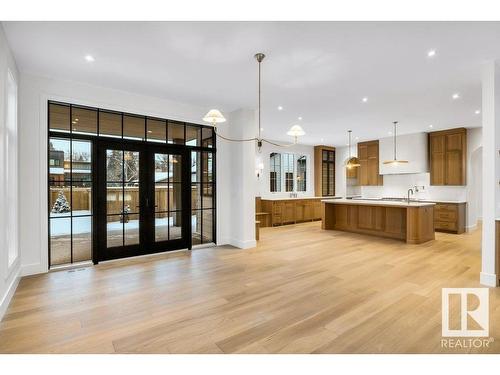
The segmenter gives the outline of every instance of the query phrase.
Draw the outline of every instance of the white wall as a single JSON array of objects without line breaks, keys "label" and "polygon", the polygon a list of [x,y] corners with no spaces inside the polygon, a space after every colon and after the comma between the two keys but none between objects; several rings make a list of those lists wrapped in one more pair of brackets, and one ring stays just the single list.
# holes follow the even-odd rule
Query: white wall
[{"label": "white wall", "polygon": [[467,144],[467,184],[466,189],[467,211],[467,226],[469,230],[476,227],[478,221],[482,219],[482,179],[482,153],[483,149],[482,128],[474,128],[472,129],[468,129]]},{"label": "white wall", "polygon": [[[220,181],[224,186],[225,192],[229,201],[226,201],[230,208],[230,214],[227,216],[228,220],[225,224],[229,230],[227,243],[240,248],[250,248],[256,246],[255,233],[255,197],[254,192],[255,182],[254,178],[255,154],[254,142],[231,142],[220,140],[219,144],[224,143],[227,147],[228,164],[227,166],[231,172],[229,177]],[[256,122],[256,115],[254,110],[243,109],[232,112],[226,115],[228,122],[225,128],[220,129],[225,136],[234,139],[247,139],[255,136]],[[217,181],[220,177],[218,173]]]},{"label": "white wall", "polygon": [[[209,108],[202,108],[158,98],[151,97],[74,82],[62,81],[25,74],[21,74],[20,91],[20,127],[19,131],[20,139],[20,194],[23,198],[20,202],[20,219],[23,224],[20,230],[20,244],[22,263],[22,275],[43,272],[48,270],[47,205],[47,100],[55,100],[147,115],[198,123]],[[225,189],[229,181],[236,181],[239,177],[232,177],[231,166],[227,164],[232,155],[228,144],[217,139],[217,238],[219,244],[227,243],[230,238],[238,238],[231,234],[230,222],[229,197]]]},{"label": "white wall", "polygon": [[[260,196],[263,198],[278,198],[289,197],[290,192],[280,192],[270,193],[270,178],[269,174],[270,166],[270,162],[269,157],[271,152],[299,154],[307,156],[306,170],[307,177],[306,188],[306,192],[298,192],[298,197],[310,197],[314,196],[314,146],[304,145],[299,144],[285,148],[272,145],[264,142],[260,152],[258,150],[257,146],[255,146],[255,160],[254,167],[255,189],[255,196]],[[264,167],[259,178],[255,172],[257,166],[261,161]],[[279,144],[284,143],[280,141],[275,142]]]},{"label": "white wall", "polygon": [[498,151],[500,148],[500,61],[488,61],[483,65],[482,74],[482,121],[483,149],[482,158],[483,164],[482,177],[483,181],[482,188],[483,192],[482,221],[482,265],[480,281],[483,285],[492,286],[498,285],[498,277],[496,270],[495,218],[500,220],[500,157]]},{"label": "white wall", "polygon": [[[2,26],[0,25],[0,140],[0,321],[2,318],[19,281],[20,261],[18,243],[19,239],[18,230],[18,187],[17,183],[18,165],[18,150],[17,129],[13,128],[8,132],[7,125],[7,77],[9,70],[19,87],[19,74],[14,60],[6,40]],[[14,256],[9,263],[9,248]]]},{"label": "white wall", "polygon": [[[335,171],[335,195],[345,197],[346,195],[346,176],[345,161],[348,159],[349,153],[348,147],[336,147],[336,151],[335,156],[336,160]],[[353,157],[357,156],[357,145],[355,144],[351,146],[351,156]]]}]

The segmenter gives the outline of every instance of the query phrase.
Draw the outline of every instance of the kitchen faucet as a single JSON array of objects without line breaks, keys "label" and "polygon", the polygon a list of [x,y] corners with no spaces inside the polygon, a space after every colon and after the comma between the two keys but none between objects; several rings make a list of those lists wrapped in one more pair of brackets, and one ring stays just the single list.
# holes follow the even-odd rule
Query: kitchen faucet
[{"label": "kitchen faucet", "polygon": [[414,193],[413,189],[411,187],[409,190],[408,188],[407,197],[407,201],[409,205],[410,201],[410,192],[412,196]]}]

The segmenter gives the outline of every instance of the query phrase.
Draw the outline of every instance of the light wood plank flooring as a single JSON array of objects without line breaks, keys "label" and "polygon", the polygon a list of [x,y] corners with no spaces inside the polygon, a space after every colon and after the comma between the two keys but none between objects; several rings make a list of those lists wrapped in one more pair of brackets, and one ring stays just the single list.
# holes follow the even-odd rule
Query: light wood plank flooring
[{"label": "light wood plank flooring", "polygon": [[[446,352],[441,347],[441,287],[477,287],[480,268],[480,231],[459,235],[436,233],[436,240],[420,245],[409,245],[398,241],[335,231],[321,231],[319,222],[261,229],[261,240],[257,249],[245,250],[223,247],[120,261],[74,271],[62,271],[22,279],[6,315],[0,325],[0,352],[75,353],[355,353]],[[500,353],[500,288],[490,289],[490,335],[496,339],[485,351]],[[448,352],[476,352],[470,349],[453,349]]]}]

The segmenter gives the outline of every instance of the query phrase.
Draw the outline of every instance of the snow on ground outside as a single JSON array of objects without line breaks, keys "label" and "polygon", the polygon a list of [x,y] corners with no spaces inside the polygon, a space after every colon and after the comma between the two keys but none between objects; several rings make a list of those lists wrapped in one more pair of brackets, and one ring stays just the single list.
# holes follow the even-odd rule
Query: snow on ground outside
[{"label": "snow on ground outside", "polygon": [[[81,211],[73,211],[73,225],[72,229],[74,234],[89,233],[91,230],[91,221],[93,219],[89,216],[77,217],[84,215],[90,215],[90,211],[79,210]],[[69,234],[71,230],[71,226],[68,213],[63,214],[59,213],[57,214],[51,214],[51,218],[58,217],[67,218],[67,220],[62,219],[58,220],[51,220],[50,231],[51,236],[65,235]],[[169,218],[156,218],[156,227],[164,227],[168,225],[173,228],[173,217]],[[110,231],[122,229],[123,224],[118,221],[107,223],[107,230]],[[125,223],[125,228],[129,230],[139,228],[139,220],[131,220],[127,223]],[[192,215],[192,226],[195,227],[197,222],[196,215]]]}]

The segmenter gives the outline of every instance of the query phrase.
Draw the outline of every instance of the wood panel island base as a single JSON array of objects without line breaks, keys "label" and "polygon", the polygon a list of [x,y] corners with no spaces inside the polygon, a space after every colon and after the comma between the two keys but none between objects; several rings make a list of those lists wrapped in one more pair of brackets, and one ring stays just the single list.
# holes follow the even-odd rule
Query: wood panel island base
[{"label": "wood panel island base", "polygon": [[434,226],[434,203],[424,202],[402,202],[344,199],[336,199],[334,200],[322,200],[322,229],[345,231],[397,239],[412,244],[419,244],[435,239]]}]

